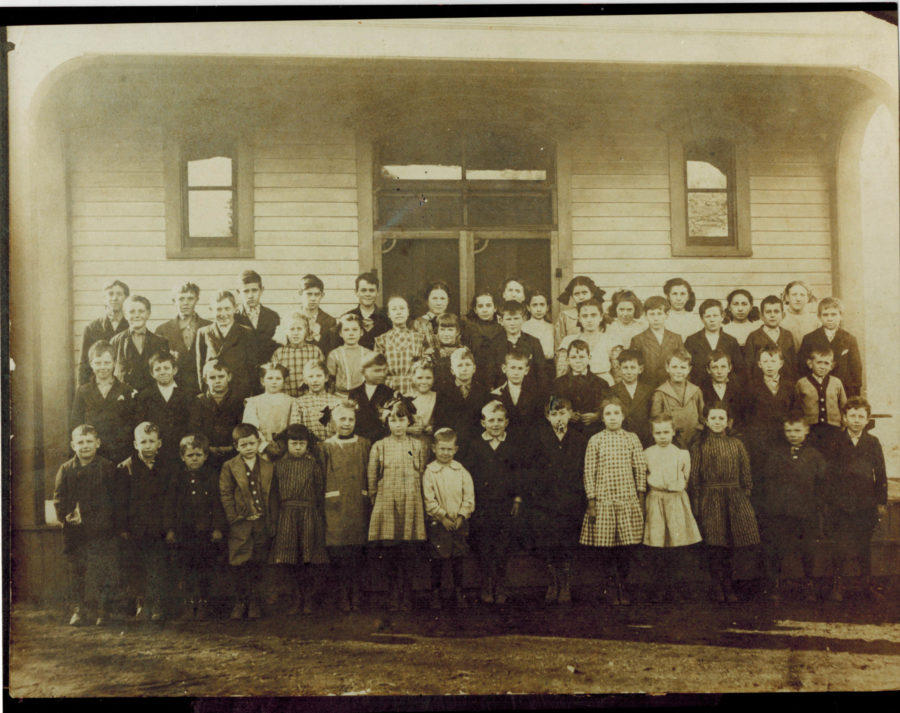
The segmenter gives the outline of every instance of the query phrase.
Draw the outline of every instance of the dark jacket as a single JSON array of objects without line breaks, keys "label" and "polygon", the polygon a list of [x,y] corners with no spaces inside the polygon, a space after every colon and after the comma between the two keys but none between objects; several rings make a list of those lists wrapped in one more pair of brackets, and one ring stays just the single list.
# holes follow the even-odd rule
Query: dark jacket
[{"label": "dark jacket", "polygon": [[730,374],[726,386],[724,395],[721,399],[714,389],[711,377],[707,375],[699,384],[703,397],[704,404],[708,405],[716,401],[723,400],[733,420],[732,431],[736,433],[742,433],[746,422],[746,382],[734,374]]},{"label": "dark jacket", "polygon": [[158,426],[162,445],[160,456],[169,460],[178,460],[180,438],[187,434],[187,424],[192,398],[184,389],[176,385],[168,402],[163,397],[156,383],[143,390],[135,398],[133,426],[146,420]]},{"label": "dark jacket", "polygon": [[[58,521],[63,524],[64,552],[71,552],[81,543],[94,539],[115,537],[115,508],[113,487],[115,476],[115,468],[109,460],[98,456],[91,462],[83,467],[76,456],[61,465],[56,476],[53,499]],[[75,509],[77,504],[82,524],[73,524],[65,520]]]},{"label": "dark jacket", "polygon": [[131,538],[162,538],[166,535],[165,509],[171,495],[169,490],[172,486],[173,466],[158,456],[151,471],[135,452],[133,455],[117,466],[115,475],[117,496],[117,519],[119,532],[127,532]]},{"label": "dark jacket", "polygon": [[562,441],[558,438],[549,423],[545,421],[534,429],[533,435],[534,443],[533,458],[530,469],[530,478],[524,502],[529,510],[538,512],[537,530],[546,527],[560,527],[560,520],[569,520],[580,524],[587,505],[583,475],[587,438],[580,432],[569,427]]},{"label": "dark jacket", "polygon": [[114,375],[121,381],[138,392],[154,383],[150,371],[149,360],[156,352],[168,352],[168,341],[147,329],[144,339],[143,350],[139,353],[132,342],[130,331],[126,330],[115,335],[110,342],[114,350],[116,361]]},{"label": "dark jacket", "polygon": [[101,396],[95,381],[91,380],[81,385],[76,391],[71,413],[69,431],[73,430],[77,425],[88,424],[95,428],[101,441],[99,454],[117,464],[126,458],[131,454],[133,439],[133,408],[132,389],[116,379],[105,397]]},{"label": "dark jacket", "polygon": [[529,487],[532,455],[528,441],[518,438],[507,430],[505,439],[494,451],[480,433],[468,443],[458,459],[466,468],[472,476],[475,493],[476,508],[472,519],[492,518],[503,514],[513,505],[514,497],[523,497]]},{"label": "dark jacket", "polygon": [[878,505],[885,505],[887,501],[887,486],[886,467],[882,447],[878,438],[866,432],[862,433],[856,446],[854,446],[847,432],[843,431],[833,439],[831,451],[827,454],[829,463],[827,497],[830,509],[834,511],[850,512],[871,511]]},{"label": "dark jacket", "polygon": [[799,447],[796,459],[792,455],[790,444],[783,440],[772,446],[761,469],[757,471],[760,477],[755,479],[754,502],[761,512],[770,518],[782,516],[812,521],[817,520],[824,507],[826,479],[826,461],[819,451],[805,443]]},{"label": "dark jacket", "polygon": [[845,330],[839,328],[836,332],[833,340],[829,342],[823,326],[812,332],[804,336],[798,354],[799,369],[802,376],[812,373],[807,365],[813,351],[819,348],[830,348],[834,353],[834,368],[830,374],[841,380],[848,397],[859,396],[862,382],[862,365],[860,353],[856,338]]},{"label": "dark jacket", "polygon": [[244,406],[242,400],[235,395],[230,389],[219,404],[209,393],[200,394],[193,399],[191,404],[187,430],[191,433],[201,434],[207,437],[211,446],[222,447],[232,445],[232,431],[234,427],[242,422]]},{"label": "dark jacket", "polygon": [[[363,325],[363,333],[359,341],[360,345],[374,352],[374,339],[392,329],[392,324],[386,313],[377,307],[369,318],[363,318],[359,305],[355,307],[344,314],[354,314],[359,317]],[[339,323],[334,326],[334,341],[337,346],[343,345],[343,341],[339,334]],[[366,324],[367,320],[371,323],[371,327],[366,331]]]},{"label": "dark jacket", "polygon": [[[524,381],[533,383],[537,392],[543,394],[550,385],[550,374],[540,341],[536,338],[523,332],[517,341],[516,346],[519,350],[529,355],[530,370]],[[506,378],[502,370],[506,355],[512,348],[505,331],[490,340],[488,354],[488,385],[492,387],[500,386],[505,382]]]},{"label": "dark jacket", "polygon": [[197,368],[198,380],[202,383],[202,371],[207,361],[217,359],[228,366],[232,373],[231,390],[241,399],[252,393],[253,385],[258,383],[255,365],[256,351],[256,343],[252,331],[246,327],[235,322],[229,331],[227,336],[223,337],[217,325],[213,323],[198,330],[197,337]]},{"label": "dark jacket", "polygon": [[385,436],[385,427],[380,418],[380,409],[393,397],[393,391],[384,384],[379,384],[376,388],[370,401],[366,394],[365,383],[349,392],[348,396],[358,404],[359,408],[356,415],[356,422],[355,433],[373,443]]},{"label": "dark jacket", "polygon": [[665,370],[665,360],[668,354],[684,346],[680,335],[664,329],[662,344],[658,341],[650,328],[634,336],[631,340],[630,349],[636,349],[642,353],[644,360],[644,369],[640,380],[654,388],[668,379],[668,375]]},{"label": "dark jacket", "polygon": [[117,334],[128,329],[128,321],[123,317],[115,326],[107,315],[93,321],[87,325],[83,334],[79,372],[79,384],[87,384],[91,379],[93,374],[90,366],[89,353],[90,348],[96,341],[110,341]]},{"label": "dark jacket", "polygon": [[235,322],[249,329],[253,335],[254,347],[254,368],[267,362],[277,347],[274,337],[276,330],[280,323],[280,317],[278,313],[264,305],[260,305],[260,313],[255,329],[246,313],[246,309],[243,305],[235,312]]},{"label": "dark jacket", "polygon": [[491,344],[492,340],[504,334],[504,330],[496,320],[483,321],[475,317],[461,319],[462,329],[461,340],[464,345],[469,347],[475,359],[476,369],[476,375],[481,377],[485,384],[492,379],[491,371],[492,363]]},{"label": "dark jacket", "polygon": [[440,392],[440,397],[436,402],[433,418],[434,429],[445,427],[452,428],[457,434],[457,441],[460,447],[474,438],[479,437],[482,431],[481,424],[482,415],[481,410],[491,397],[487,389],[479,382],[474,381],[467,397],[463,397],[459,388],[455,383]]},{"label": "dark jacket", "polygon": [[[572,410],[578,413],[600,412],[602,401],[611,395],[611,389],[606,381],[589,371],[583,375],[575,375],[569,372],[555,379],[549,393],[569,400],[572,404]],[[580,432],[592,435],[603,428],[602,418],[590,426],[586,426],[580,422],[570,422],[570,427]]]},{"label": "dark jacket", "polygon": [[611,390],[611,395],[620,399],[624,407],[624,419],[622,428],[636,434],[644,447],[649,447],[653,442],[650,426],[650,403],[655,388],[639,381],[633,398],[628,393],[626,386],[622,383],[614,385]]},{"label": "dark jacket", "polygon": [[195,533],[209,533],[214,530],[224,531],[227,525],[221,501],[219,489],[219,472],[207,462],[200,469],[192,472],[182,465],[175,473],[166,510],[165,521],[166,530],[173,530],[178,538]]},{"label": "dark jacket", "polygon": [[[704,329],[690,335],[684,340],[684,347],[692,355],[692,365],[689,380],[695,384],[699,384],[708,373],[707,368],[712,350],[705,336]],[[745,363],[743,351],[736,338],[720,330],[716,349],[725,353],[730,357],[732,364],[732,372],[738,376],[743,376],[745,371]]]},{"label": "dark jacket", "polygon": [[745,430],[748,448],[755,469],[767,449],[783,440],[783,421],[785,416],[792,411],[796,403],[795,388],[794,382],[782,376],[776,394],[772,393],[765,384],[762,372],[758,370],[746,387],[746,412]]},{"label": "dark jacket", "polygon": [[[199,393],[202,389],[198,377],[196,366],[196,332],[190,348],[185,347],[181,331],[178,325],[178,317],[158,325],[155,331],[157,335],[166,339],[169,345],[169,352],[176,355],[178,372],[176,378],[179,385],[186,391],[190,393]],[[198,316],[196,321],[197,331],[203,327],[208,326],[211,322]]]},{"label": "dark jacket", "polygon": [[488,399],[498,399],[506,408],[509,421],[508,432],[517,437],[523,437],[530,432],[537,423],[543,419],[543,410],[544,402],[542,393],[538,392],[534,385],[526,379],[522,384],[518,402],[514,404],[509,390],[509,386],[506,382],[500,387],[491,391]]},{"label": "dark jacket", "polygon": [[777,346],[781,348],[784,364],[781,374],[794,382],[798,377],[798,360],[793,335],[789,330],[781,328],[779,337],[776,344],[763,330],[761,326],[748,334],[744,347],[744,356],[747,367],[748,379],[755,379],[759,372],[758,361],[759,353],[767,346]]}]

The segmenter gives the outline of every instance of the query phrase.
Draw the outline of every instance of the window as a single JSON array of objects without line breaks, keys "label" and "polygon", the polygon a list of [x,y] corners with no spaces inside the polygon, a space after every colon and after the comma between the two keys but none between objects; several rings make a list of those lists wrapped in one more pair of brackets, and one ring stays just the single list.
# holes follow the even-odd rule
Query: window
[{"label": "window", "polygon": [[166,183],[167,207],[167,256],[171,258],[218,258],[253,257],[253,206],[251,161],[247,147],[240,140],[218,140],[183,138],[179,141],[170,140],[167,150]]},{"label": "window", "polygon": [[742,160],[740,147],[730,140],[720,139],[682,141],[674,138],[670,142],[670,173],[672,248],[673,256],[751,256],[749,214],[749,187],[746,175],[746,161]]}]

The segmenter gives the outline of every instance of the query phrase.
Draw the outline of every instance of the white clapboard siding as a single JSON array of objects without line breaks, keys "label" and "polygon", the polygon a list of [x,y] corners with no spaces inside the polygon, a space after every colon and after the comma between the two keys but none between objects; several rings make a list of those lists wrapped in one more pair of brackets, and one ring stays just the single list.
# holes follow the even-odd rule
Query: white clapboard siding
[{"label": "white clapboard siding", "polygon": [[670,205],[667,137],[661,132],[606,132],[600,127],[593,134],[580,136],[572,145],[570,203],[572,238],[573,274],[587,274],[605,289],[630,287],[642,298],[662,293],[662,284],[671,276],[682,276],[692,284],[699,299],[722,298],[737,285],[748,288],[757,299],[780,292],[788,281],[804,278],[817,294],[830,295],[832,278],[831,215],[827,160],[820,148],[801,137],[788,137],[776,143],[761,143],[750,150],[750,215],[753,256],[724,258],[673,257],[671,253],[670,214],[674,208]]},{"label": "white clapboard siding", "polygon": [[265,291],[262,301],[285,317],[297,309],[300,277],[308,272],[320,276],[327,287],[322,309],[337,315],[355,304],[353,285],[359,270],[356,148],[353,134],[342,130],[261,131],[251,140],[254,160],[254,258],[245,260],[217,259],[167,259],[165,190],[164,133],[158,128],[129,128],[91,127],[72,132],[69,138],[70,226],[72,239],[73,361],[78,359],[83,328],[102,312],[102,286],[116,278],[128,283],[133,293],[145,295],[152,303],[151,328],[173,316],[172,287],[190,279],[202,289],[198,313],[208,318],[212,315],[208,300],[219,289],[235,289],[239,272],[249,267],[262,274]]}]

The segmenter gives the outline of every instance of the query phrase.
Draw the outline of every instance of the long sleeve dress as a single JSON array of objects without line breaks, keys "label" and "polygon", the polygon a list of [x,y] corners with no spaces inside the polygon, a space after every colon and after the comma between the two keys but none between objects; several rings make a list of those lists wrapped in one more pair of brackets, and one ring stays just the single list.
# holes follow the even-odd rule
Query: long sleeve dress
[{"label": "long sleeve dress", "polygon": [[686,451],[672,444],[663,448],[655,444],[644,451],[649,469],[648,482],[648,494],[646,500],[646,517],[643,544],[652,547],[677,547],[698,543],[701,539],[699,529],[692,513],[688,496],[685,490],[690,476],[690,454]]},{"label": "long sleeve dress", "polygon": [[277,564],[298,564],[302,563],[323,564],[328,562],[325,546],[325,522],[323,514],[323,504],[324,484],[321,466],[309,452],[298,458],[287,455],[276,463],[274,472],[280,498],[280,503],[276,533],[270,553],[271,562]]},{"label": "long sleeve dress", "polygon": [[326,547],[364,546],[367,541],[370,505],[367,487],[367,470],[371,444],[367,439],[356,435],[346,439],[335,435],[320,444],[325,476],[325,491]]},{"label": "long sleeve dress", "polygon": [[728,547],[743,547],[760,543],[756,517],[749,498],[745,492],[752,487],[749,455],[740,440],[722,433],[710,432],[690,449],[691,471],[688,488],[695,515],[706,545]]},{"label": "long sleeve dress", "polygon": [[394,327],[386,333],[381,335],[375,339],[375,351],[384,354],[388,363],[388,374],[385,384],[393,390],[405,395],[412,389],[412,364],[424,354],[425,346],[425,340],[422,332],[407,328]]},{"label": "long sleeve dress", "polygon": [[289,424],[301,424],[307,427],[316,438],[322,440],[334,434],[334,427],[330,423],[326,426],[321,423],[324,407],[333,408],[343,400],[337,395],[323,391],[316,394],[308,392],[293,400],[289,418]]},{"label": "long sleeve dress", "polygon": [[610,547],[642,543],[644,520],[637,493],[646,491],[647,464],[641,442],[634,433],[619,429],[614,431],[604,430],[592,436],[588,443],[585,456],[584,473],[585,493],[588,501],[596,500],[596,516],[593,520],[586,513],[583,520],[579,542],[584,545],[599,547]]},{"label": "long sleeve dress", "polygon": [[274,394],[266,393],[251,397],[246,402],[243,415],[243,422],[257,426],[265,442],[271,442],[276,434],[284,430],[288,425],[294,401],[288,394],[282,392]]},{"label": "long sleeve dress", "polygon": [[390,436],[375,443],[369,455],[368,472],[368,491],[374,502],[368,533],[369,541],[383,542],[422,541],[426,539],[422,485],[422,475],[426,464],[427,452],[423,443],[418,439],[405,435],[400,437]]}]

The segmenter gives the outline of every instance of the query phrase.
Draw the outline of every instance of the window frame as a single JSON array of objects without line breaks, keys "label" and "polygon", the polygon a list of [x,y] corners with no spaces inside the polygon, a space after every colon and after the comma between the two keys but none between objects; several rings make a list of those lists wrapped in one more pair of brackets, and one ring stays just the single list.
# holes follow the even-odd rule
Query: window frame
[{"label": "window frame", "polygon": [[228,137],[216,142],[227,141],[233,145],[235,153],[233,171],[235,177],[234,190],[236,194],[234,204],[238,219],[234,225],[236,242],[229,245],[213,245],[203,246],[187,244],[187,197],[188,193],[185,149],[192,137],[184,135],[168,135],[165,150],[166,237],[166,256],[170,259],[229,259],[254,257],[254,228],[253,161],[249,141],[243,136]]},{"label": "window frame", "polygon": [[[669,134],[670,225],[672,255],[676,257],[752,257],[752,242],[750,210],[749,150],[746,143],[727,136],[712,135],[704,137],[686,136]],[[687,213],[687,193],[685,150],[687,144],[698,143],[714,139],[729,141],[732,145],[734,153],[734,191],[727,203],[733,208],[734,214],[729,221],[735,232],[733,243],[729,245],[693,245],[689,243]]]}]

